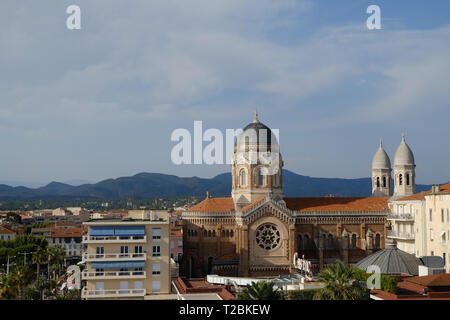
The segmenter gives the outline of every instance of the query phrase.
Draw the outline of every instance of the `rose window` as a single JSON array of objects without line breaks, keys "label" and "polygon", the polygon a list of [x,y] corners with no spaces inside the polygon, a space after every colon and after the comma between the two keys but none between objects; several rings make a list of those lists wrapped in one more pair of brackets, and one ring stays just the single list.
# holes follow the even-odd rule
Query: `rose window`
[{"label": "rose window", "polygon": [[280,242],[280,233],[275,225],[269,224],[263,224],[257,229],[256,234],[256,242],[259,247],[266,250],[271,250],[277,247]]}]

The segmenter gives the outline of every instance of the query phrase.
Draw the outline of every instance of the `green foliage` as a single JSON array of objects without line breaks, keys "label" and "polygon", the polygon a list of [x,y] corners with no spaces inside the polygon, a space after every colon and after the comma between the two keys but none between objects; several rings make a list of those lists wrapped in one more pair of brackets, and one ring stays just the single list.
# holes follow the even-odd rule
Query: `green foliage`
[{"label": "green foliage", "polygon": [[281,300],[284,298],[284,294],[278,289],[274,289],[274,283],[267,281],[262,281],[260,282],[254,282],[253,281],[251,285],[247,285],[245,289],[238,295],[238,300]]},{"label": "green foliage", "polygon": [[314,300],[368,300],[370,297],[370,291],[359,281],[355,279],[355,268],[348,267],[339,262],[337,264],[331,265],[321,271],[317,279],[324,284],[324,287],[319,290],[314,297]]},{"label": "green foliage", "polygon": [[320,289],[307,289],[303,290],[293,290],[287,291],[286,298],[286,300],[313,300],[314,297]]},{"label": "green foliage", "polygon": [[[395,294],[398,290],[397,285],[398,280],[395,278],[391,277],[387,275],[381,275],[381,290]],[[365,282],[372,274],[366,272],[366,271],[358,269],[359,268],[354,268],[355,278],[356,279]]]},{"label": "green foliage", "polygon": [[67,290],[64,294],[56,296],[56,300],[81,300],[81,290],[78,290],[75,289],[71,290]]},{"label": "green foliage", "polygon": [[45,250],[48,246],[48,242],[44,238],[32,236],[27,234],[25,235],[17,235],[14,239],[10,240],[4,240],[0,241],[0,265],[6,265],[8,260],[8,255],[10,259],[10,264],[20,265],[24,265],[25,261],[24,254],[26,254],[26,261],[27,265],[32,263],[31,258],[32,253],[40,249]]},{"label": "green foliage", "polygon": [[12,212],[8,212],[6,216],[7,219],[11,221],[13,221],[20,224],[22,223],[22,219],[20,215],[16,213]]}]

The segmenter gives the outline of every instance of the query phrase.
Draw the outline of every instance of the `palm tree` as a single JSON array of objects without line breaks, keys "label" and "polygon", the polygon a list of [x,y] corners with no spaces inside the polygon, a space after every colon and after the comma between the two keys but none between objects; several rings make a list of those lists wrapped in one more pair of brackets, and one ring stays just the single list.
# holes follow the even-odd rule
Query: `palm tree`
[{"label": "palm tree", "polygon": [[274,283],[267,281],[263,281],[259,282],[252,282],[252,284],[247,286],[238,297],[239,300],[279,300],[283,299],[283,294],[278,290],[280,288],[274,289]]},{"label": "palm tree", "polygon": [[345,266],[341,261],[322,270],[317,279],[325,285],[314,297],[315,300],[365,300],[369,298],[369,291],[360,282],[355,280],[355,272],[353,268]]},{"label": "palm tree", "polygon": [[65,251],[63,247],[59,245],[53,247],[54,255],[54,263],[55,263],[57,267],[57,272],[58,276],[60,275],[65,256],[66,255]]},{"label": "palm tree", "polygon": [[46,262],[47,258],[45,250],[44,250],[41,248],[40,248],[33,252],[32,257],[32,263],[37,265],[37,271],[36,276],[37,274],[37,280],[39,280],[40,272],[40,266]]},{"label": "palm tree", "polygon": [[15,288],[16,288],[18,294],[17,295],[19,300],[22,300],[24,295],[24,288],[29,284],[30,284],[32,277],[32,273],[31,269],[25,266],[17,266],[13,271],[10,276]]}]

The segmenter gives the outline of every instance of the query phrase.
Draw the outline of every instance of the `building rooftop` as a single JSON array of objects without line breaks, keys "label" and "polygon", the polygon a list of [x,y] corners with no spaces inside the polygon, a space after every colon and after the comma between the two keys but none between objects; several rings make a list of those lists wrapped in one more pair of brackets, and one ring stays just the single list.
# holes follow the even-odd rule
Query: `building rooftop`
[{"label": "building rooftop", "polygon": [[386,245],[386,248],[375,253],[359,261],[355,266],[360,269],[366,271],[369,266],[374,265],[379,266],[381,274],[396,275],[418,275],[419,271],[418,270],[419,265],[423,265],[421,260],[413,255],[399,249],[398,249],[396,245],[391,243]]},{"label": "building rooftop", "polygon": [[388,210],[388,197],[376,197],[358,198],[354,197],[352,198],[330,197],[319,197],[315,198],[283,198],[288,208],[295,211],[304,212],[383,212]]},{"label": "building rooftop", "polygon": [[211,198],[203,200],[203,201],[196,205],[192,207],[187,211],[192,212],[231,212],[235,211],[233,199],[230,197],[219,197],[215,198]]}]

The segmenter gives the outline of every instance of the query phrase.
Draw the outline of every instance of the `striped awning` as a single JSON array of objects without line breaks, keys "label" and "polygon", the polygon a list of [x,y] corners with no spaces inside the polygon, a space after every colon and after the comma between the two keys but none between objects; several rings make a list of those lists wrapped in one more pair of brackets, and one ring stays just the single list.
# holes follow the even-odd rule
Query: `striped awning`
[{"label": "striped awning", "polygon": [[145,268],[145,261],[114,261],[112,262],[92,262],[91,266],[92,266],[93,269],[113,269],[140,268]]},{"label": "striped awning", "polygon": [[116,226],[115,229],[115,235],[118,236],[144,236],[145,234],[145,227],[143,226]]},{"label": "striped awning", "polygon": [[91,226],[90,229],[90,236],[114,236],[114,226]]}]

